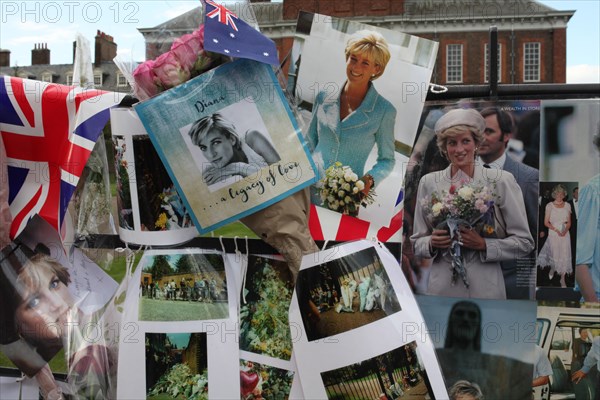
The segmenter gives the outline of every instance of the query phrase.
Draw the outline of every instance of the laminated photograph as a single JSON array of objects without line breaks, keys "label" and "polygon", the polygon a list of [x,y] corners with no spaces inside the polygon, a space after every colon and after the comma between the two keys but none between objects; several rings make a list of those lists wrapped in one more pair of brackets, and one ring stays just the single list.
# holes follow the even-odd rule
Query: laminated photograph
[{"label": "laminated photograph", "polygon": [[119,354],[119,374],[129,383],[118,387],[117,398],[176,398],[181,395],[188,399],[231,398],[239,397],[239,354],[237,318],[237,300],[231,271],[242,266],[230,264],[234,260],[219,252],[188,248],[190,249],[151,250],[144,253],[131,280],[124,305],[125,313],[122,328],[122,338]]},{"label": "laminated photograph", "polygon": [[539,226],[540,254],[538,261],[538,289],[536,295],[539,300],[568,301],[577,308],[583,303],[598,303],[600,298],[600,255],[598,251],[600,244],[600,204],[598,200],[600,196],[600,99],[571,99],[567,100],[544,100],[541,104],[541,118],[542,122],[540,160],[540,222]]},{"label": "laminated photograph", "polygon": [[[512,101],[448,102],[427,104],[423,112],[421,127],[408,164],[405,186],[403,237],[406,241],[403,247],[403,268],[416,293],[441,296],[504,299],[533,299],[535,294],[536,261],[536,246],[538,235],[538,205],[539,101]],[[460,140],[469,142],[461,147],[454,145]]]},{"label": "laminated photograph", "polygon": [[124,242],[137,244],[156,245],[172,245],[185,242],[195,237],[198,233],[186,208],[153,145],[144,127],[134,110],[128,107],[110,109],[112,138],[114,150],[116,193],[119,228],[119,236]]},{"label": "laminated photograph", "polygon": [[106,334],[119,322],[120,314],[111,304],[119,285],[77,247],[67,251],[62,242],[60,236],[49,223],[36,214],[27,224],[17,238],[2,250],[0,278],[0,320],[2,324],[0,339],[0,350],[10,362],[0,355],[0,366],[17,368],[28,377],[34,379],[44,397],[69,396],[114,397],[117,377],[118,335]]},{"label": "laminated photograph", "polygon": [[[303,132],[317,167],[319,181],[311,188],[312,202],[319,211],[310,216],[329,228],[323,232],[315,232],[316,236],[323,235],[325,240],[351,240],[367,237],[354,229],[338,229],[332,234],[330,226],[371,224],[374,230],[391,225],[398,201],[407,162],[416,133],[423,104],[426,97],[438,47],[436,42],[403,33],[361,23],[318,14],[300,12],[291,55],[288,90],[297,103],[304,123]],[[398,235],[390,241],[401,241]]]},{"label": "laminated photograph", "polygon": [[203,234],[262,209],[313,183],[315,179],[314,166],[297,124],[271,67],[265,64],[248,60],[238,60],[219,67],[134,106],[158,153],[192,217],[195,226]]},{"label": "laminated photograph", "polygon": [[407,397],[419,399],[448,398],[435,354],[434,347],[410,287],[403,277],[396,259],[383,245],[368,240],[345,243],[304,258],[290,308],[290,326],[298,331],[294,344],[294,354],[305,398],[339,399],[366,398],[370,399]]},{"label": "laminated photograph", "polygon": [[532,399],[534,373],[534,363],[539,362],[535,346],[539,331],[536,322],[536,302],[524,300],[498,300],[460,299],[437,296],[417,296],[417,300],[431,336],[449,393],[456,391],[460,387],[468,387],[481,398],[490,399]]},{"label": "laminated photograph", "polygon": [[293,334],[289,324],[289,307],[293,292],[293,277],[286,262],[279,256],[250,254],[246,255],[237,254],[243,259],[242,264],[247,264],[246,268],[235,269],[234,277],[240,298],[239,318],[240,330],[240,381],[241,399],[274,398],[289,398],[296,399],[303,398],[296,372],[296,367],[292,352],[293,346]]}]

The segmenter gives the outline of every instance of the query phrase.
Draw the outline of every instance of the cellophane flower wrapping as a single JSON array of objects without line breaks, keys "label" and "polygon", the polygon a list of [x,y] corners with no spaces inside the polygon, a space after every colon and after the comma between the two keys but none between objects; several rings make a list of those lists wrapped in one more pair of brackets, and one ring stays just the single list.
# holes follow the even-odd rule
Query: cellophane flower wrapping
[{"label": "cellophane flower wrapping", "polygon": [[186,34],[174,40],[170,50],[154,59],[148,60],[138,65],[132,74],[127,74],[123,63],[117,63],[122,72],[132,80],[133,94],[140,100],[145,100],[173,87],[177,86],[229,60],[228,58],[219,54],[206,51],[204,47],[204,24],[190,34]]},{"label": "cellophane flower wrapping", "polygon": [[495,233],[494,222],[494,205],[498,198],[491,187],[479,184],[464,183],[459,185],[453,185],[446,191],[435,192],[422,200],[422,206],[432,229],[447,229],[452,239],[449,251],[452,261],[452,285],[460,277],[466,287],[470,287],[462,255],[460,231],[460,226],[466,226],[477,231],[482,237],[490,237]]},{"label": "cellophane flower wrapping", "polygon": [[369,192],[366,196],[363,192],[365,185],[363,181],[359,179],[357,174],[353,172],[349,166],[345,166],[340,162],[336,162],[325,171],[325,176],[317,183],[323,206],[331,210],[340,212],[343,214],[357,216],[360,206],[365,207],[375,202],[375,192],[373,187]]}]

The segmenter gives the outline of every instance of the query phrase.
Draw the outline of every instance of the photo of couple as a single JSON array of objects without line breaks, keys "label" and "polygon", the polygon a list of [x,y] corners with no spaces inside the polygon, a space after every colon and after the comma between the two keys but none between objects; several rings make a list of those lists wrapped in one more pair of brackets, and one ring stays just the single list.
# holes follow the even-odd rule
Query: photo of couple
[{"label": "photo of couple", "polygon": [[538,219],[538,193],[539,171],[509,151],[516,141],[523,149],[533,131],[539,128],[539,102],[519,103],[502,103],[483,102],[433,105],[425,110],[422,119],[422,127],[407,170],[404,224],[404,234],[411,241],[403,247],[404,271],[417,293],[454,297],[504,299],[532,299],[534,295],[536,247]]}]

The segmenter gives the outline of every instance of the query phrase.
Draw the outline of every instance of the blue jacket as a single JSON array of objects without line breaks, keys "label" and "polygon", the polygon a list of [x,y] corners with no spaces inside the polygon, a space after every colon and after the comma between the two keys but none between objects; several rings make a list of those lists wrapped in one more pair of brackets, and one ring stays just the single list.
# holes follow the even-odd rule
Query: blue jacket
[{"label": "blue jacket", "polygon": [[[350,167],[360,177],[369,174],[373,177],[376,185],[389,175],[395,165],[394,150],[394,129],[396,114],[396,110],[390,102],[377,93],[375,87],[371,84],[364,99],[359,107],[342,121],[340,121],[340,109],[339,96],[334,96],[326,91],[322,91],[317,95],[313,108],[312,119],[309,126],[307,136],[314,160],[318,168],[318,177],[322,178],[326,169],[337,161]],[[365,171],[365,165],[368,156],[376,143],[378,148],[377,161],[371,170]]]}]

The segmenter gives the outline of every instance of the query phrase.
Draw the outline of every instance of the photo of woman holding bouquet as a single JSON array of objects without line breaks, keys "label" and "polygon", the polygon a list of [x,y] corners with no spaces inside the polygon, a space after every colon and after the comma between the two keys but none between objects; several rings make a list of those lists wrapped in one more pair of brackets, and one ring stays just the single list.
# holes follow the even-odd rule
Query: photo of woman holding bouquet
[{"label": "photo of woman holding bouquet", "polygon": [[430,173],[422,177],[419,183],[414,219],[414,227],[411,239],[416,256],[433,259],[427,287],[427,294],[461,297],[506,299],[506,293],[500,261],[519,258],[532,251],[534,244],[528,226],[522,193],[513,176],[506,171],[485,168],[476,163],[477,148],[483,140],[485,121],[477,111],[466,109],[454,109],[442,116],[436,123],[434,129],[439,150],[451,163],[446,169]]},{"label": "photo of woman holding bouquet", "polygon": [[[319,92],[314,102],[311,121],[308,129],[307,136],[314,160],[319,170],[319,178],[326,177],[326,170],[337,162],[356,175],[364,184],[361,191],[365,196],[393,170],[395,162],[394,153],[394,127],[396,116],[396,110],[392,104],[378,93],[373,82],[383,74],[390,59],[390,53],[387,42],[379,32],[363,30],[355,33],[347,42],[345,50],[346,68],[346,80],[339,91],[333,95],[327,88]],[[377,144],[377,162],[370,170],[364,171],[368,156]],[[319,194],[313,191],[313,203],[321,205],[323,202]]]},{"label": "photo of woman holding bouquet", "polygon": [[544,217],[544,225],[548,230],[548,236],[537,258],[537,264],[541,267],[550,266],[548,274],[551,280],[555,273],[559,275],[561,287],[567,287],[565,275],[573,273],[571,249],[570,229],[572,220],[572,212],[571,205],[565,201],[567,190],[563,185],[559,184],[553,187],[551,194],[553,201],[548,202],[545,208]]},{"label": "photo of woman holding bouquet", "polygon": [[199,147],[205,157],[210,164],[202,168],[203,178],[208,186],[225,180],[234,176],[247,177],[257,173],[260,169],[280,161],[280,156],[270,141],[260,132],[256,130],[248,130],[242,137],[237,133],[234,124],[226,119],[219,113],[214,113],[198,120],[194,123],[188,133],[193,144]]}]

